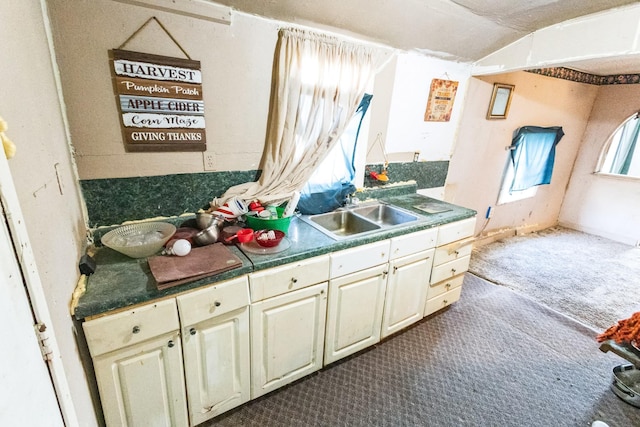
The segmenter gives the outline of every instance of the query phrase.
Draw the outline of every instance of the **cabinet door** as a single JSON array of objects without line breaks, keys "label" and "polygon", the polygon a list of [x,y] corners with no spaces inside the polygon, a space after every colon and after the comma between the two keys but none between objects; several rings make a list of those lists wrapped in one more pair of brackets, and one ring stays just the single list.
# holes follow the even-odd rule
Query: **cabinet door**
[{"label": "cabinet door", "polygon": [[185,375],[191,424],[196,425],[239,405],[250,400],[249,309],[246,305],[241,309],[212,318],[183,328],[184,356]]},{"label": "cabinet door", "polygon": [[316,285],[254,303],[251,307],[251,397],[255,398],[300,378],[321,368],[322,364],[327,300],[327,282]]},{"label": "cabinet door", "polygon": [[434,249],[433,249],[392,261],[390,264],[381,333],[383,338],[400,330],[422,319],[427,296],[430,274],[433,261]]},{"label": "cabinet door", "polygon": [[325,345],[325,365],[377,343],[380,339],[380,332],[386,285],[386,279],[388,264],[379,266],[330,280],[328,311],[327,330]]},{"label": "cabinet door", "polygon": [[94,367],[107,426],[187,426],[188,422],[183,373],[182,356],[179,333],[175,332],[105,354],[94,358]]}]

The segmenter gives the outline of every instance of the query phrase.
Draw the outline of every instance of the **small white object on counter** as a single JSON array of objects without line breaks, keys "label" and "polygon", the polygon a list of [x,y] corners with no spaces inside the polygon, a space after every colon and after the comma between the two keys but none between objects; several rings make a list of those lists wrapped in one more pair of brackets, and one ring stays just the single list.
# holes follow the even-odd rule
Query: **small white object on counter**
[{"label": "small white object on counter", "polygon": [[183,256],[188,255],[191,251],[192,247],[189,241],[185,239],[177,239],[168,243],[166,248],[163,253],[168,255]]},{"label": "small white object on counter", "polygon": [[268,232],[260,234],[258,238],[258,240],[275,240],[276,238],[275,232],[273,230],[269,230]]}]

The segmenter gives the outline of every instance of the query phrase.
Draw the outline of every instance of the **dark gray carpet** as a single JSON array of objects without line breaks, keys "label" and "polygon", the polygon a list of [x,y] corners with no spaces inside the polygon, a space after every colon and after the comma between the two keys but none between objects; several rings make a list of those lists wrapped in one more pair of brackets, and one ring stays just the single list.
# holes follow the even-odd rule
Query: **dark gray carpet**
[{"label": "dark gray carpet", "polygon": [[298,382],[251,402],[203,425],[230,426],[457,426],[589,426],[594,419],[604,420],[612,427],[640,426],[640,410],[618,399],[609,389],[612,368],[626,361],[613,354],[600,352],[594,338],[595,331],[508,289],[494,285],[467,273],[461,300],[446,310],[362,353],[338,363]]},{"label": "dark gray carpet", "polygon": [[640,310],[640,249],[604,238],[561,227],[553,227],[536,233],[506,238],[474,249],[469,270],[480,277],[525,294],[546,305],[598,330],[603,330]]}]

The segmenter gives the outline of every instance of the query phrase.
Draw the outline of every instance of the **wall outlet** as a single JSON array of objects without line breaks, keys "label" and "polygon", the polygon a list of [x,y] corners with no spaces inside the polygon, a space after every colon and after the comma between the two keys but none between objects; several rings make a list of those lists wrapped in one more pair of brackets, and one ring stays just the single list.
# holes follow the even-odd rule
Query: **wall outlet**
[{"label": "wall outlet", "polygon": [[204,152],[203,155],[204,170],[207,171],[214,171],[215,169],[214,164],[215,166],[215,157],[213,153]]}]

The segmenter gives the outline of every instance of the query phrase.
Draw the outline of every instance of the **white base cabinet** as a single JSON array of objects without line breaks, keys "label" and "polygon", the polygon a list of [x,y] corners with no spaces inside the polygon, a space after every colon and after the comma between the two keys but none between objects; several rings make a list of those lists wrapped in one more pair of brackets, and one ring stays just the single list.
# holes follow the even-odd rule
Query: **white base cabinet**
[{"label": "white base cabinet", "polygon": [[196,425],[250,400],[250,352],[248,280],[245,276],[176,297],[183,327],[182,332],[185,376],[190,420],[191,425]]},{"label": "white base cabinet", "polygon": [[188,426],[188,421],[184,383],[183,366],[178,317],[175,300],[168,300],[135,309],[83,323],[92,357],[106,424],[110,426]]},{"label": "white base cabinet", "polygon": [[251,307],[251,324],[252,332],[251,363],[252,371],[251,378],[252,398],[258,397],[320,369],[322,365],[327,299],[327,282],[322,283],[253,303]]},{"label": "white base cabinet", "polygon": [[476,219],[475,217],[440,226],[438,232],[437,246],[435,250],[433,266],[427,296],[427,300],[424,307],[424,317],[442,309],[459,300],[461,295],[461,288],[464,277],[464,273],[468,270],[473,241],[473,235]]},{"label": "white base cabinet", "polygon": [[390,261],[386,295],[381,333],[382,338],[386,337],[407,327],[423,318],[433,258],[434,249],[431,249]]},{"label": "white base cabinet", "polygon": [[380,330],[386,287],[386,279],[388,266],[386,264],[330,280],[327,327],[325,345],[324,364],[326,365],[370,346],[380,341]]}]

